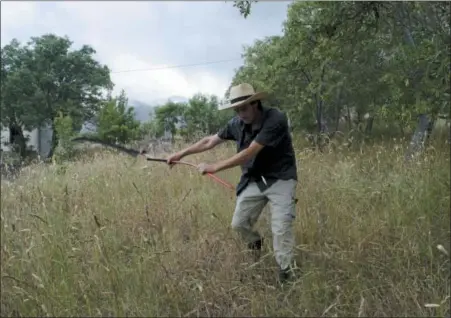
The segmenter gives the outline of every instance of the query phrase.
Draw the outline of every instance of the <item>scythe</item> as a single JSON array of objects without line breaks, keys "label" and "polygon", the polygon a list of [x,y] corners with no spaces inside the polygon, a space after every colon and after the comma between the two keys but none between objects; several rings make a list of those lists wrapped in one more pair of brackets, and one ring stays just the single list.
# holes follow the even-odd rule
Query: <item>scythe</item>
[{"label": "scythe", "polygon": [[[138,150],[127,148],[123,146],[106,142],[96,138],[89,137],[85,137],[81,136],[82,137],[76,137],[70,140],[77,142],[86,142],[97,143],[105,146],[110,147],[125,153],[133,157],[138,157],[139,155],[143,155],[146,159],[148,161],[158,162],[165,163],[168,161],[162,158],[154,158],[148,157],[138,151]],[[228,188],[233,190],[234,188],[232,185],[211,173],[207,173],[207,175],[217,182]],[[196,167],[196,165],[192,163],[184,161],[174,161],[173,164],[182,164],[187,165],[192,167]]]}]

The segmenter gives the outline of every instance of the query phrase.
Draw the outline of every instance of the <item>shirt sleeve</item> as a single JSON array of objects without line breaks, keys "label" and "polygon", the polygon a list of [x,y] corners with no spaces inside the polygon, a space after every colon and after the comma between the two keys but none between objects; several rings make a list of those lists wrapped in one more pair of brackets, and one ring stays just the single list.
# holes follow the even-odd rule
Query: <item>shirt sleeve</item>
[{"label": "shirt sleeve", "polygon": [[234,132],[234,122],[232,118],[224,127],[219,130],[217,134],[219,138],[223,139],[224,140],[232,140],[236,141],[236,138]]},{"label": "shirt sleeve", "polygon": [[282,113],[277,113],[268,118],[264,123],[261,130],[258,134],[254,140],[258,143],[264,146],[275,147],[279,144],[282,139],[284,138],[288,131],[288,124],[286,116]]}]

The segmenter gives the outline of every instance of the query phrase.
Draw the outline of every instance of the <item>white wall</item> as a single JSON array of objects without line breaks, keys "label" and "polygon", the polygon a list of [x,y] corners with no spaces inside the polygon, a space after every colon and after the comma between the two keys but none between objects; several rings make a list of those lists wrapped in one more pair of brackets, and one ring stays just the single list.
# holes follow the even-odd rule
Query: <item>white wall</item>
[{"label": "white wall", "polygon": [[[37,151],[41,158],[45,158],[50,151],[51,147],[51,142],[53,133],[49,125],[40,129],[40,132],[37,128],[31,131],[24,131],[24,136],[29,138],[27,145],[28,147],[32,147],[33,150]],[[11,151],[10,146],[4,143],[9,143],[10,133],[8,128],[2,127],[0,136],[1,140],[0,146],[3,151]]]},{"label": "white wall", "polygon": [[39,141],[40,145],[40,149],[39,154],[42,158],[46,158],[49,153],[50,153],[52,140],[53,132],[50,125],[49,125],[42,128],[41,127],[40,135],[40,139]]},{"label": "white wall", "polygon": [[8,142],[9,142],[9,136],[10,138],[9,129],[7,128],[3,128],[5,127],[1,126],[1,130],[0,137],[1,141],[0,142],[0,148],[4,151],[9,151],[10,149],[10,147],[4,144]]},{"label": "white wall", "polygon": [[25,138],[28,138],[27,146],[31,148],[32,150],[37,151],[39,150],[39,138],[38,140],[39,134],[38,129],[35,129],[31,131],[24,131],[24,134]]}]

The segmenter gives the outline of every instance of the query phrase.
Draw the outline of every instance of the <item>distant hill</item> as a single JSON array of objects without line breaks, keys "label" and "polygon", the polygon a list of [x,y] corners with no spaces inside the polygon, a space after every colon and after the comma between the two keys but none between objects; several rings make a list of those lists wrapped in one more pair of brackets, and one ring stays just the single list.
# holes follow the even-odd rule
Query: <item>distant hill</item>
[{"label": "distant hill", "polygon": [[130,100],[129,105],[134,107],[135,111],[135,119],[139,120],[139,121],[143,122],[147,121],[151,119],[150,113],[153,112],[155,107],[162,105],[169,101],[180,103],[188,102],[187,98],[180,96],[171,96],[166,99],[160,99],[149,102],[151,103],[146,103],[141,101],[135,100]]},{"label": "distant hill", "polygon": [[129,105],[133,106],[135,111],[135,119],[140,121],[141,122],[145,122],[151,119],[150,113],[153,112],[154,106],[151,106],[153,105],[138,101],[129,101]]},{"label": "distant hill", "polygon": [[188,100],[190,99],[181,96],[173,95],[175,96],[171,96],[165,99],[158,99],[151,102],[151,105],[156,106],[164,104],[168,101],[176,102],[177,103],[182,103],[190,101]]}]

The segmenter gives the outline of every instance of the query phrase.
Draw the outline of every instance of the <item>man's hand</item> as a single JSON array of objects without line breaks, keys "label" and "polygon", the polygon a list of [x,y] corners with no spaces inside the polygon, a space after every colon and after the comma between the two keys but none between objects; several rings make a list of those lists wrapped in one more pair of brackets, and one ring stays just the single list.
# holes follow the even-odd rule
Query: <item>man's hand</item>
[{"label": "man's hand", "polygon": [[180,161],[183,156],[184,155],[180,152],[178,152],[173,154],[168,157],[167,158],[167,164],[171,166],[172,167],[174,163],[172,162],[176,161]]},{"label": "man's hand", "polygon": [[217,170],[216,165],[212,164],[211,164],[202,163],[197,166],[198,171],[202,173],[201,174],[211,173],[215,173]]}]

